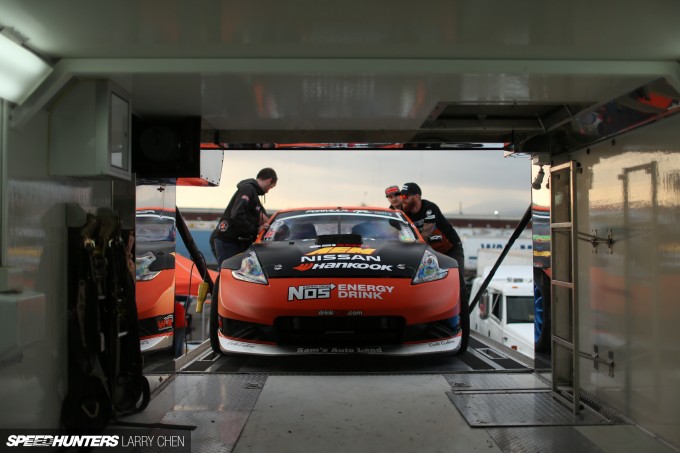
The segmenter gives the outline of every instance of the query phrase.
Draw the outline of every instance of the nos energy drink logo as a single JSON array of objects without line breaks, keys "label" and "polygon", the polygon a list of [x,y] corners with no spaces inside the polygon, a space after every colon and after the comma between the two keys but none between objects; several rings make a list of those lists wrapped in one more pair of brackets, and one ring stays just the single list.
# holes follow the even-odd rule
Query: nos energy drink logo
[{"label": "nos energy drink logo", "polygon": [[390,294],[394,291],[394,286],[361,284],[347,284],[343,283],[336,285],[332,284],[310,285],[303,285],[288,288],[288,301],[318,299],[329,299],[333,291],[337,289],[336,293],[337,299],[383,300],[383,294]]},{"label": "nos energy drink logo", "polygon": [[335,284],[328,284],[326,285],[309,285],[293,287],[288,287],[288,301],[311,299],[328,299],[331,295],[331,291],[335,288]]}]

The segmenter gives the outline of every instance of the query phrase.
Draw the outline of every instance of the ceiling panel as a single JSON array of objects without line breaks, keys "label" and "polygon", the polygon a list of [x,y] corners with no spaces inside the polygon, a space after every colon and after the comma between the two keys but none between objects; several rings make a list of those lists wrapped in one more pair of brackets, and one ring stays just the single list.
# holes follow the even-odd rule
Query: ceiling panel
[{"label": "ceiling panel", "polygon": [[13,116],[15,123],[44,107],[74,78],[104,77],[112,79],[131,93],[134,112],[140,115],[201,115],[207,127],[228,131],[280,131],[284,136],[303,131],[370,131],[374,137],[386,132],[422,132],[431,112],[441,103],[508,104],[602,104],[661,77],[678,86],[680,51],[680,2],[669,0],[619,0],[552,2],[533,0],[514,2],[499,0],[445,0],[420,3],[396,0],[321,2],[309,0],[282,1],[96,0],[0,0],[0,24],[27,38],[25,44],[55,63],[55,74]]}]

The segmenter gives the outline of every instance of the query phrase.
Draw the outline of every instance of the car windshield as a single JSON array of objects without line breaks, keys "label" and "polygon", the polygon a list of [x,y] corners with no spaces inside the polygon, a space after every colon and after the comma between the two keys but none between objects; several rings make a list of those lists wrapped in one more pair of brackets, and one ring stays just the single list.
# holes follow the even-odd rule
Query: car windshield
[{"label": "car windshield", "polygon": [[534,323],[534,300],[532,296],[507,296],[507,323]]},{"label": "car windshield", "polygon": [[353,234],[361,235],[363,243],[380,240],[391,240],[405,242],[417,242],[417,236],[402,213],[394,211],[360,210],[311,210],[286,212],[276,216],[272,221],[271,226],[264,235],[263,241],[314,241],[321,235]]},{"label": "car windshield", "polygon": [[144,210],[146,211],[138,211],[136,215],[136,220],[135,233],[137,241],[142,242],[175,241],[176,236],[176,230],[174,213],[170,213],[158,211]]}]

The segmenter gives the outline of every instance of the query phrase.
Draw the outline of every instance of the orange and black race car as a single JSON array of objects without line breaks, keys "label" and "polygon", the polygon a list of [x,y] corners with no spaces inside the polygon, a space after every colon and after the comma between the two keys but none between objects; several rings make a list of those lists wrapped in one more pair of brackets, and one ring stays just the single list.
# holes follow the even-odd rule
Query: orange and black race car
[{"label": "orange and black race car", "polygon": [[278,211],[270,220],[270,225],[245,252],[224,261],[213,293],[210,316],[211,346],[215,352],[274,355],[321,354],[363,354],[404,355],[463,352],[467,346],[469,322],[462,322],[468,311],[461,307],[457,261],[436,252],[428,246],[404,212],[381,208],[337,208],[329,207]]},{"label": "orange and black race car", "polygon": [[176,236],[175,211],[164,208],[142,208],[136,210],[136,300],[138,313],[140,334],[140,347],[143,354],[172,347],[174,330],[175,270],[175,246]]}]

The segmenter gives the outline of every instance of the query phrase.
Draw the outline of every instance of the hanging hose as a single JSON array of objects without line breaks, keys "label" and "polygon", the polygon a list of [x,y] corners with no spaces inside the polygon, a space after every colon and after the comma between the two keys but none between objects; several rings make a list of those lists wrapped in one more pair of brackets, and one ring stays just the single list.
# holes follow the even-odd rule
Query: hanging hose
[{"label": "hanging hose", "polygon": [[203,290],[199,284],[199,300],[202,291],[204,291],[212,293],[214,284],[210,275],[203,255],[199,250],[181,214],[180,210],[176,206],[176,220],[177,228],[183,241],[189,252],[190,258],[196,265],[196,267],[203,279],[203,283],[207,283],[207,288],[204,284]]},{"label": "hanging hose", "polygon": [[531,218],[532,207],[530,205],[511,236],[497,260],[469,305],[469,312],[471,313],[489,284],[503,260],[516,240],[525,228]]}]

